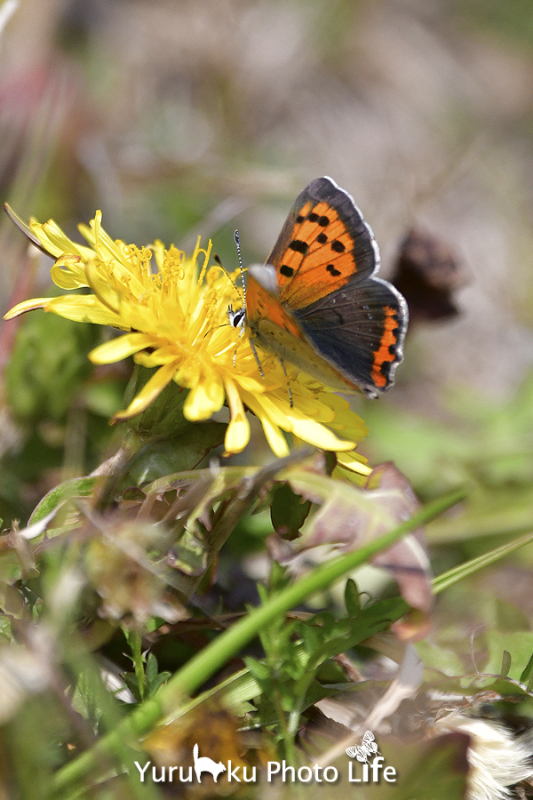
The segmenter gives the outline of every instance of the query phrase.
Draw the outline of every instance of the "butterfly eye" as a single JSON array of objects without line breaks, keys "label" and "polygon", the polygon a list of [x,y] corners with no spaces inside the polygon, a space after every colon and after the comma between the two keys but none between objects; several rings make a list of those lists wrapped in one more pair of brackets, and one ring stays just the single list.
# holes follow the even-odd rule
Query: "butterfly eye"
[{"label": "butterfly eye", "polygon": [[241,308],[235,311],[233,310],[232,305],[229,305],[227,313],[230,325],[235,328],[243,327],[245,321],[246,313],[245,309]]}]

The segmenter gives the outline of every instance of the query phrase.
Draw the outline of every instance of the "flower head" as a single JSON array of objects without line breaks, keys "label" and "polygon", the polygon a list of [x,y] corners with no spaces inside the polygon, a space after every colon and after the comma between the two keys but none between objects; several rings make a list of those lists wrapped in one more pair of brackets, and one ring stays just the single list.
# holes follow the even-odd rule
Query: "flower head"
[{"label": "flower head", "polygon": [[[101,226],[101,215],[99,211],[89,226],[81,225],[80,230],[89,246],[72,242],[52,220],[44,224],[30,222],[31,238],[56,259],[50,274],[56,285],[65,290],[89,288],[91,293],[34,299],[22,302],[8,312],[6,319],[38,307],[72,320],[112,326],[125,332],[93,350],[88,357],[96,364],[107,364],[132,356],[137,363],[155,369],[154,374],[126,409],[115,414],[117,420],[127,419],[145,410],[171,380],[189,390],[183,409],[184,416],[191,421],[207,420],[226,403],[231,413],[224,444],[228,453],[241,452],[249,441],[250,429],[244,407],[251,410],[259,419],[272,450],[279,456],[288,455],[289,449],[284,432],[291,433],[294,438],[327,450],[349,452],[366,433],[364,423],[350,408],[346,401],[288,365],[286,375],[278,358],[260,350],[262,375],[250,344],[248,333],[228,324],[228,305],[239,306],[242,299],[234,281],[237,275],[229,275],[219,266],[209,266],[211,246],[204,250],[198,245],[190,258],[172,245],[166,250],[161,242],[142,248],[111,239]],[[365,471],[361,457],[353,456],[351,469],[358,465]],[[292,406],[287,386],[288,379],[291,387]]]}]

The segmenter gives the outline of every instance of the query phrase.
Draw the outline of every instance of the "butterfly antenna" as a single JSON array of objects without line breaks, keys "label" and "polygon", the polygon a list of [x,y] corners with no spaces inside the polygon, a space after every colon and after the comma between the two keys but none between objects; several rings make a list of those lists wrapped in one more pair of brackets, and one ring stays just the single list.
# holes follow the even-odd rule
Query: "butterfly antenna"
[{"label": "butterfly antenna", "polygon": [[216,263],[222,270],[224,274],[228,279],[234,288],[236,288],[238,292],[240,290],[239,289],[234,283],[228,271],[224,266],[218,254],[214,254],[213,259]]},{"label": "butterfly antenna", "polygon": [[234,234],[234,238],[237,251],[238,258],[241,275],[242,290],[243,298],[243,306],[245,314],[247,309],[246,294],[246,287],[244,275],[244,269],[242,256],[240,242],[240,238],[238,230],[235,230]]}]

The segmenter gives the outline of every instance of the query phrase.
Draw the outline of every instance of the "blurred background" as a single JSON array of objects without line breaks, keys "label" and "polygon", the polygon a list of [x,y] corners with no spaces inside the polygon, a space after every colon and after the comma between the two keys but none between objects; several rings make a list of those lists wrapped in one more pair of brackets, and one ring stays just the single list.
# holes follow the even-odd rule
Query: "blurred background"
[{"label": "blurred background", "polygon": [[[23,218],[54,219],[71,235],[100,208],[110,236],[142,245],[158,238],[185,248],[209,236],[226,267],[236,267],[232,230],[240,229],[245,262],[265,260],[296,195],[311,179],[327,173],[353,195],[380,242],[384,277],[397,277],[400,245],[414,225],[419,238],[430,237],[412,295],[413,321],[394,391],[373,404],[359,399],[355,405],[369,423],[370,435],[362,450],[373,461],[395,459],[423,499],[465,482],[472,486],[478,503],[470,535],[480,538],[533,527],[532,359],[533,355],[533,13],[528,0],[502,4],[496,0],[217,0],[114,0],[6,0],[0,8],[0,194]],[[101,332],[40,313],[2,327],[0,361],[7,366],[0,448],[5,460],[0,502],[2,517],[23,519],[44,492],[62,478],[93,469],[109,441],[108,415],[120,405],[127,371],[94,370],[85,359]],[[6,218],[0,225],[2,312],[15,302],[50,291],[49,263],[29,260],[22,236]],[[444,316],[428,311],[428,283],[436,282],[449,310]],[[434,528],[435,543],[458,536],[452,520]],[[499,506],[488,515],[488,502]]]},{"label": "blurred background", "polygon": [[[382,253],[382,275],[396,282],[408,299],[412,320],[394,390],[374,402],[358,396],[352,402],[370,428],[360,449],[372,465],[394,460],[423,502],[463,486],[468,499],[425,528],[435,575],[533,532],[533,5],[531,0],[89,0],[0,0],[0,195],[23,219],[54,220],[71,236],[101,208],[104,228],[113,238],[145,246],[157,238],[191,252],[198,236],[210,239],[228,271],[238,266],[232,231],[239,228],[245,264],[266,260],[296,195],[313,179],[326,174],[352,194],[374,231]],[[90,473],[119,447],[125,426],[109,426],[109,419],[123,404],[132,363],[93,367],[86,356],[110,331],[37,311],[0,325],[0,528],[24,526],[37,503],[60,482]],[[70,626],[75,601],[64,597],[61,579],[80,557],[76,538],[68,539],[68,517],[56,548],[37,544],[43,563],[42,593],[33,563],[14,535],[2,536],[0,646],[9,640],[13,615],[13,643],[27,643],[36,664],[51,673],[61,715],[40,694],[0,732],[0,798],[3,762],[32,784],[25,797],[43,796],[42,764],[57,766],[56,742],[78,743],[78,706],[93,720],[92,699],[76,706],[72,739],[65,739],[63,717],[70,673],[81,669],[67,651],[79,648]],[[529,544],[439,594],[432,630],[418,648],[425,665],[462,696],[463,676],[481,671],[529,683],[528,701],[511,709],[531,721],[531,652],[533,632],[533,545]],[[256,601],[255,579],[264,575],[271,516],[267,509],[238,523],[221,554],[216,573],[216,608],[240,610]],[[50,259],[30,251],[23,234],[0,214],[0,312],[23,300],[59,291],[50,282]],[[85,622],[97,607],[94,598],[83,609],[83,644],[130,670],[126,640],[88,637]],[[102,580],[120,598],[122,583],[136,600],[139,584],[122,564],[108,559]],[[31,647],[41,597],[45,597],[43,630],[61,632],[46,658]],[[186,631],[167,651],[164,630],[157,656],[172,671],[191,653]],[[258,430],[239,463],[258,464],[274,459]],[[358,585],[374,597],[397,594],[369,571],[357,575]],[[370,678],[384,679],[372,650],[357,655]],[[9,661],[0,659],[3,709],[10,702]],[[104,531],[108,541],[120,540],[121,517],[110,513]],[[27,627],[21,626],[6,586],[24,599]],[[125,493],[123,521],[140,494]],[[83,570],[96,570],[92,554]],[[334,593],[319,604],[336,605]],[[192,636],[193,651],[205,642]],[[496,690],[509,691],[503,679]]]}]

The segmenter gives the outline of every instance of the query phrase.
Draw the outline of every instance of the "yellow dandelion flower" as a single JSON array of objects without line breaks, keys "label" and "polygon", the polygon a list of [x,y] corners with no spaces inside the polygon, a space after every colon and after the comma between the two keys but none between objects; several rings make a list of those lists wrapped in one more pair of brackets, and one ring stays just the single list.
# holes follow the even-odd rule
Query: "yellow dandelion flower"
[{"label": "yellow dandelion flower", "polygon": [[[326,450],[349,453],[367,433],[364,423],[350,408],[348,402],[288,365],[288,377],[277,358],[259,349],[263,376],[252,350],[247,333],[228,324],[228,305],[239,306],[241,298],[234,282],[236,275],[228,275],[218,266],[209,266],[211,247],[201,249],[199,243],[190,258],[172,245],[166,250],[161,242],[142,248],[111,239],[101,226],[101,212],[97,213],[90,226],[78,226],[89,246],[72,242],[52,220],[42,225],[32,220],[28,234],[33,241],[56,259],[51,271],[53,282],[64,290],[88,288],[90,293],[33,299],[18,304],[4,316],[9,319],[30,310],[40,308],[72,320],[112,326],[125,332],[93,350],[89,356],[94,364],[109,364],[132,355],[136,363],[155,369],[154,373],[127,408],[115,415],[116,420],[125,420],[144,411],[172,380],[189,391],[182,411],[189,421],[205,421],[227,404],[231,415],[224,442],[227,453],[239,453],[249,442],[250,428],[245,409],[251,410],[260,420],[269,445],[278,457],[287,456],[289,449],[285,433],[291,433],[294,438]],[[362,458],[352,453],[347,461],[359,466],[361,475],[366,473]],[[291,383],[292,405],[287,386],[288,378]]]}]

